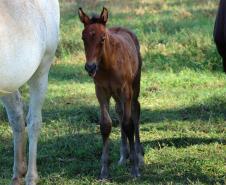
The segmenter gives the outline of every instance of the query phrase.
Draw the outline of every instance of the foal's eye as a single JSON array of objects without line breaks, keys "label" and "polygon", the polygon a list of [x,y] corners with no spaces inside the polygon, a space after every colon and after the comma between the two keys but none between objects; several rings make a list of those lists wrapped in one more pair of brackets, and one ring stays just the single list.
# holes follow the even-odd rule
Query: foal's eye
[{"label": "foal's eye", "polygon": [[92,37],[95,36],[96,32],[95,34],[95,31],[90,31],[90,34]]}]

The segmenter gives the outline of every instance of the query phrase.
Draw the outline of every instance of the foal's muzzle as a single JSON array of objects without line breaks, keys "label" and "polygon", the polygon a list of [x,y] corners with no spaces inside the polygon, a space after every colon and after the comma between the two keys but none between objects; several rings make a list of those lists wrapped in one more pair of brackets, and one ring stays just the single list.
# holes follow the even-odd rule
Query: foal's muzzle
[{"label": "foal's muzzle", "polygon": [[89,74],[90,76],[94,77],[96,73],[97,67],[97,65],[95,64],[85,64],[85,69]]}]

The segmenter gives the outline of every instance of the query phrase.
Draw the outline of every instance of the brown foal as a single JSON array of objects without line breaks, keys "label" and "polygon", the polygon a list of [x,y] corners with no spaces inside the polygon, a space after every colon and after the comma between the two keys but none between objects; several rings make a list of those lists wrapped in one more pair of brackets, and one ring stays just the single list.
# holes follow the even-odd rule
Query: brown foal
[{"label": "brown foal", "polygon": [[[124,28],[118,27],[107,29],[106,25],[108,18],[108,10],[104,7],[100,16],[94,16],[91,18],[85,14],[81,8],[79,8],[79,16],[81,21],[84,25],[84,29],[82,33],[82,37],[84,44],[86,59],[85,68],[94,81],[95,85],[96,95],[99,102],[101,111],[100,128],[103,140],[103,148],[101,160],[101,171],[100,178],[103,179],[108,178],[109,172],[109,137],[112,126],[112,122],[108,112],[109,112],[109,102],[111,97],[113,97],[116,103],[116,111],[119,115],[121,124],[121,138],[120,157],[119,164],[124,164],[129,156],[132,165],[131,174],[135,177],[140,176],[139,169],[139,165],[143,163],[143,156],[144,154],[142,146],[140,142],[139,130],[140,108],[140,104],[138,100],[140,88],[141,67],[142,63],[139,44],[138,40],[134,33]],[[127,145],[127,139],[129,142],[129,149]]]}]

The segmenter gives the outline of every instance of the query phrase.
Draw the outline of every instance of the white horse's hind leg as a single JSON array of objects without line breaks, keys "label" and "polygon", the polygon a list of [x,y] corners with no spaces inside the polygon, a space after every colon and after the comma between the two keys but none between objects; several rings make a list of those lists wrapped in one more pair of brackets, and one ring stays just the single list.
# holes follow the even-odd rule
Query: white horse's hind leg
[{"label": "white horse's hind leg", "polygon": [[34,185],[37,183],[38,177],[37,169],[36,165],[37,151],[37,147],[39,132],[41,127],[42,119],[41,111],[45,96],[47,88],[48,82],[48,74],[52,59],[52,57],[48,59],[49,58],[44,58],[40,66],[32,78],[29,82],[30,90],[30,94],[29,111],[27,117],[27,123],[29,142],[29,155],[28,170],[26,176],[26,184],[29,185]]},{"label": "white horse's hind leg", "polygon": [[6,109],[9,121],[13,131],[14,145],[14,159],[13,176],[13,180],[12,184],[14,185],[18,185],[20,184],[23,177],[26,173],[26,169],[25,148],[25,138],[26,140],[25,131],[25,123],[23,109],[23,104],[20,95],[18,91],[8,96],[1,98]]}]

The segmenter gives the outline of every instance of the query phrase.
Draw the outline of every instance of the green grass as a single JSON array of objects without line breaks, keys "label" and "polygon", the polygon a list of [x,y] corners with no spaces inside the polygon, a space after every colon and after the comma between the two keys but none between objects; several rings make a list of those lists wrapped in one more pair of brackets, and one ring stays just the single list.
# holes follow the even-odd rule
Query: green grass
[{"label": "green grass", "polygon": [[[117,166],[120,138],[117,118],[113,108],[112,101],[111,113],[114,124],[111,136],[111,165],[110,172],[112,178],[106,184],[222,184],[226,184],[226,77],[222,70],[221,60],[216,50],[212,37],[213,27],[218,1],[214,0],[145,0],[137,1],[133,0],[95,1],[88,0],[84,1],[61,0],[61,42],[58,49],[56,61],[52,67],[49,79],[49,89],[43,111],[43,125],[39,141],[37,162],[41,185],[101,184],[98,180],[100,166],[100,159],[102,144],[98,124],[99,109],[95,94],[93,83],[84,70],[84,54],[81,33],[83,26],[78,20],[77,9],[81,6],[88,12],[96,11],[100,12],[104,4],[110,11],[108,26],[121,26],[129,28],[135,32],[140,40],[143,63],[140,101],[142,106],[141,125],[141,138],[145,151],[145,166],[141,169],[142,177],[138,179],[131,179],[128,166],[124,167]],[[0,111],[0,185],[9,184],[12,173],[13,156],[12,133],[7,121],[5,112],[1,106]],[[28,101],[28,89],[26,85],[22,90],[25,101]]]}]

